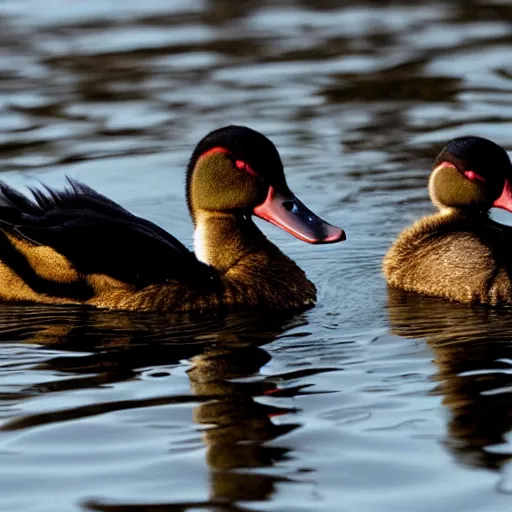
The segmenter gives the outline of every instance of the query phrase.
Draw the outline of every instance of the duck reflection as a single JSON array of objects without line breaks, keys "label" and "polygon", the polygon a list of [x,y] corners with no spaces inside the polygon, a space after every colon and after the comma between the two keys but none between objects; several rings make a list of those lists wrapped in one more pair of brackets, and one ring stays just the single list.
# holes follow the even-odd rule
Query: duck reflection
[{"label": "duck reflection", "polygon": [[511,457],[512,453],[502,453],[492,447],[505,442],[505,437],[512,427],[512,342],[512,316],[509,311],[467,306],[458,304],[449,304],[444,300],[420,296],[390,288],[388,292],[389,316],[393,333],[410,338],[425,338],[435,354],[435,362],[438,368],[436,379],[439,383],[434,392],[444,395],[443,403],[450,409],[449,434],[446,444],[461,462],[473,466],[497,470]]},{"label": "duck reflection", "polygon": [[[272,419],[295,410],[261,403],[256,400],[264,396],[293,396],[301,391],[300,387],[279,390],[273,380],[257,375],[260,369],[271,357],[262,347],[276,338],[288,328],[306,323],[302,315],[284,314],[198,318],[171,317],[103,312],[91,310],[60,308],[0,308],[0,341],[21,341],[41,345],[41,349],[59,350],[58,354],[37,365],[35,369],[60,374],[64,372],[74,376],[23,388],[16,397],[18,401],[40,394],[91,388],[137,378],[143,369],[151,368],[152,375],[170,372],[169,367],[185,359],[192,362],[188,374],[194,396],[172,396],[144,399],[113,401],[14,418],[3,424],[1,430],[16,430],[127,409],[134,409],[181,402],[200,402],[193,411],[193,421],[201,426],[203,439],[207,449],[206,461],[211,470],[210,485],[210,501],[204,505],[238,501],[267,500],[274,492],[275,486],[283,477],[255,472],[238,472],[243,469],[266,468],[286,459],[288,449],[264,445],[266,441],[278,438],[299,426],[291,423],[279,424]],[[86,506],[95,510],[111,510],[111,505],[91,503]],[[133,510],[128,505],[115,505],[115,510]]]},{"label": "duck reflection", "polygon": [[[212,471],[211,478],[212,498],[230,501],[241,501],[266,500],[273,494],[276,481],[284,480],[274,475],[267,475],[250,472],[233,472],[233,470],[270,467],[286,458],[288,449],[269,446],[262,444],[295,429],[298,425],[289,423],[282,425],[274,423],[271,419],[294,411],[292,409],[277,407],[256,402],[254,397],[281,393],[271,382],[264,380],[245,382],[235,380],[257,373],[260,367],[268,361],[268,353],[251,345],[246,345],[234,350],[225,347],[209,349],[193,359],[193,366],[189,373],[194,393],[199,396],[217,396],[222,398],[200,404],[194,411],[194,422],[214,427],[206,427],[203,432],[204,440],[207,446],[207,461]],[[286,388],[287,397],[292,390]]]}]

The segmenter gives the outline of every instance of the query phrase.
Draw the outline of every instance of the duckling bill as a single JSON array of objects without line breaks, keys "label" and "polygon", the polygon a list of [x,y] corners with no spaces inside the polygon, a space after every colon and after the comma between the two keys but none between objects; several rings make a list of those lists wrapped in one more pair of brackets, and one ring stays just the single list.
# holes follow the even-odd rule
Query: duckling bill
[{"label": "duckling bill", "polygon": [[512,259],[509,254],[512,243],[512,228],[495,222],[489,218],[488,212],[491,207],[501,208],[512,212],[512,166],[506,151],[500,146],[489,140],[477,137],[463,137],[452,140],[444,147],[435,160],[429,180],[429,196],[439,212],[420,219],[401,233],[385,257],[383,263],[383,270],[389,285],[409,291],[432,296],[436,296],[463,303],[477,303],[491,305],[512,304]]},{"label": "duckling bill", "polygon": [[319,218],[292,193],[286,182],[280,156],[273,143],[265,136],[246,127],[230,126],[211,132],[198,143],[189,162],[186,183],[187,202],[194,225],[195,255],[169,233],[146,219],[135,216],[113,201],[81,183],[69,179],[69,187],[61,192],[52,189],[32,190],[33,198],[29,198],[0,182],[0,300],[53,304],[82,304],[103,308],[122,310],[179,312],[214,309],[303,309],[316,303],[316,290],[301,268],[267,239],[251,219],[253,215],[259,216],[304,241],[315,244],[340,242],[345,239],[344,231]]}]

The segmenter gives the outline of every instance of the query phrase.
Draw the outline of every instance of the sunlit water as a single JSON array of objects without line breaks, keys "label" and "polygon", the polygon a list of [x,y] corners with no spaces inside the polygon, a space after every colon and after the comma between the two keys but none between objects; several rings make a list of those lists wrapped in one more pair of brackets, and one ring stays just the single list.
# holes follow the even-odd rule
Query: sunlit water
[{"label": "sunlit water", "polygon": [[319,306],[303,314],[285,317],[181,318],[4,305],[0,307],[0,510],[49,512],[81,510],[118,511],[411,511],[509,511],[512,506],[512,397],[512,318],[509,312],[472,308],[388,291],[380,274],[380,258],[402,227],[431,210],[425,186],[431,160],[447,139],[464,134],[485,135],[512,150],[512,7],[508,1],[410,2],[259,1],[205,0],[143,1],[7,0],[0,2],[0,166],[3,180],[20,187],[41,182],[61,186],[67,173],[106,193],[136,213],[153,219],[189,245],[193,235],[184,200],[184,168],[194,145],[209,130],[231,123],[246,124],[269,135],[281,151],[290,186],[311,208],[347,230],[347,242],[329,247],[310,247],[263,223],[264,231],[306,270],[319,289]]}]

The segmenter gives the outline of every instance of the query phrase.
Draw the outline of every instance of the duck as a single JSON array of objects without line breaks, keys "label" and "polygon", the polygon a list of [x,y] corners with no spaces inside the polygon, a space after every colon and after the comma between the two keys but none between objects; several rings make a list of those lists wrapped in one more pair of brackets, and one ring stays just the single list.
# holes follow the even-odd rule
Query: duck
[{"label": "duck", "polygon": [[344,230],[324,221],[305,206],[288,187],[278,149],[266,136],[248,127],[230,125],[210,132],[196,146],[188,163],[186,177],[186,199],[194,227],[194,253],[188,249],[167,231],[146,219],[137,216],[82,182],[69,178],[63,190],[42,186],[30,189],[25,195],[0,181],[0,301],[7,302],[84,305],[102,309],[177,313],[223,309],[228,311],[261,309],[278,310],[307,309],[316,303],[316,288],[299,266],[267,238],[254,222],[253,216],[260,217],[305,242],[319,244],[340,242],[346,238]]},{"label": "duck", "polygon": [[512,228],[494,221],[489,216],[489,210],[494,207],[512,212],[512,166],[509,156],[503,147],[485,138],[474,136],[464,136],[449,141],[434,160],[428,184],[430,198],[438,212],[420,219],[401,233],[383,258],[383,272],[389,286],[425,295],[440,297],[454,302],[495,306],[512,304],[512,259],[510,253],[512,242]]}]

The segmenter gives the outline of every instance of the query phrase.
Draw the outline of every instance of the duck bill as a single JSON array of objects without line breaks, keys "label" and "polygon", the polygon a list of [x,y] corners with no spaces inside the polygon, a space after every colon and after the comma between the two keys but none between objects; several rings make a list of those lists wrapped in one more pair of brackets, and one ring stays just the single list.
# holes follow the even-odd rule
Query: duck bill
[{"label": "duck bill", "polygon": [[506,179],[504,187],[502,192],[500,196],[493,204],[494,207],[501,208],[506,210],[512,213],[512,186],[508,179]]},{"label": "duck bill", "polygon": [[310,210],[294,195],[290,192],[284,194],[276,191],[273,187],[270,187],[266,200],[260,205],[253,209],[255,215],[277,226],[303,241],[314,244],[335,243],[346,239],[345,232],[341,229],[326,222],[320,218]]}]

